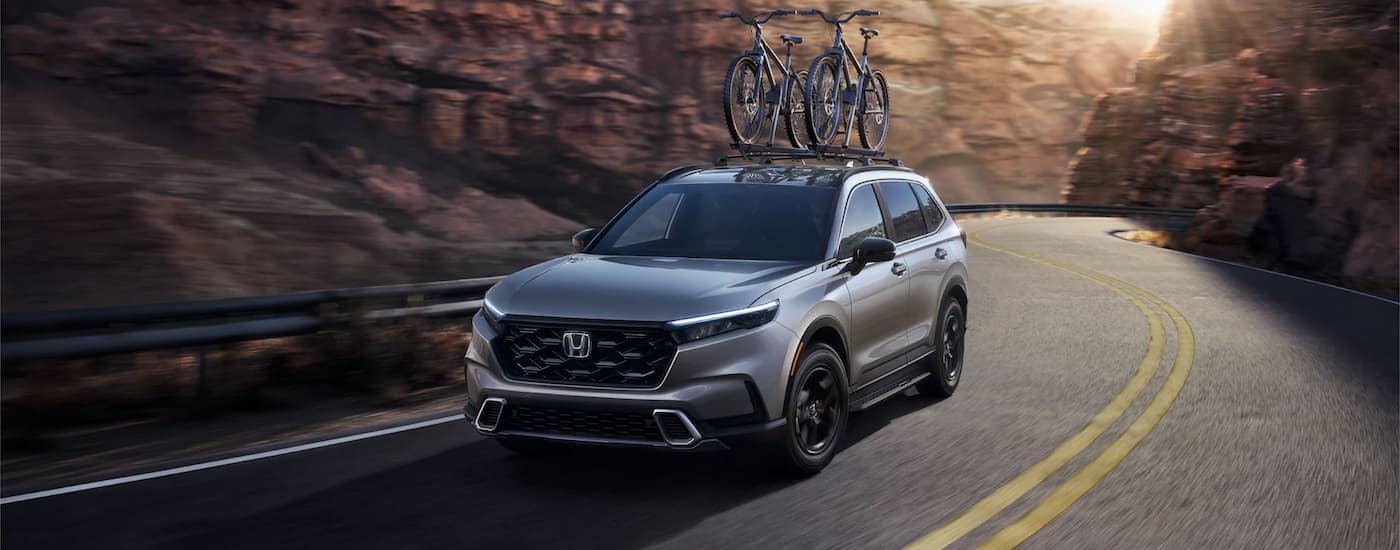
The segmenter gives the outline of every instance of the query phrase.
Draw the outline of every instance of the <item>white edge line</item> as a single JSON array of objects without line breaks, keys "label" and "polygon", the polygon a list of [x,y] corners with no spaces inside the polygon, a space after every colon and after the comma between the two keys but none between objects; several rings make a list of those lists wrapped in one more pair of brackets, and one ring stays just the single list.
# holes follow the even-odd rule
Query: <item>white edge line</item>
[{"label": "white edge line", "polygon": [[1257,267],[1246,264],[1205,256],[1171,248],[1162,247],[1121,237],[1117,233],[1129,231],[1133,229],[1110,230],[1108,234],[1118,240],[1138,245],[1177,253],[1195,258],[1283,277],[1322,286],[1381,301],[1394,305],[1400,305],[1400,301],[1392,300],[1388,298],[1351,289],[1328,283],[1290,274]]},{"label": "white edge line", "polygon": [[460,413],[384,429],[262,452],[156,471],[47,490],[0,498],[0,505],[9,504],[125,484],[226,466],[311,450],[433,426],[462,419],[464,415]]}]

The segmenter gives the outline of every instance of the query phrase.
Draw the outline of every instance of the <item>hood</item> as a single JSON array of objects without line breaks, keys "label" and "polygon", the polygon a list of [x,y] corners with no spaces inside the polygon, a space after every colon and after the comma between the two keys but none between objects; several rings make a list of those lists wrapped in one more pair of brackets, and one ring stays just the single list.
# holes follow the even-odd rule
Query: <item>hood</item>
[{"label": "hood", "polygon": [[811,264],[796,262],[616,256],[578,254],[544,263],[507,277],[488,292],[487,299],[507,315],[631,321],[666,321],[744,308],[768,291],[792,280],[813,268]]}]

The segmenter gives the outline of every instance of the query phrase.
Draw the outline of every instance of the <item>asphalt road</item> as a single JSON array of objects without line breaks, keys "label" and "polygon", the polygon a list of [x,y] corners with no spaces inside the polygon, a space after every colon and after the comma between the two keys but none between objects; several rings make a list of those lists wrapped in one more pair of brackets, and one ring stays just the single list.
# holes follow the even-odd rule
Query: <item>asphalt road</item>
[{"label": "asphalt road", "polygon": [[[553,461],[514,457],[455,422],[347,444],[169,477],[0,506],[0,544],[7,550],[38,548],[633,548],[892,548],[1015,544],[1030,548],[1394,548],[1400,545],[1397,491],[1397,340],[1400,305],[1336,289],[1119,240],[1107,232],[1134,224],[1113,218],[968,221],[965,226],[991,247],[973,246],[971,314],[963,385],[955,397],[939,402],[916,396],[900,397],[852,418],[848,445],[823,474],[801,482],[771,480],[727,454],[682,456],[641,453],[583,453]],[[946,541],[950,523],[966,527]]]}]

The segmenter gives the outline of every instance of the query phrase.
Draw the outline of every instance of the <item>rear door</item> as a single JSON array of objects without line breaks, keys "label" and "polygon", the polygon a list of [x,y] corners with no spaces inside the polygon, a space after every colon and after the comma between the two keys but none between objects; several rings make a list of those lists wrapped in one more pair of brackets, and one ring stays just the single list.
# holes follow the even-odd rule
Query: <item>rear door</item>
[{"label": "rear door", "polygon": [[911,303],[920,310],[915,315],[916,319],[909,336],[911,342],[929,350],[935,349],[937,344],[934,339],[944,281],[953,262],[962,255],[959,231],[954,223],[949,223],[946,213],[924,183],[910,181],[910,185],[920,206],[928,232],[925,236],[912,242],[909,247],[912,257],[910,287]]},{"label": "rear door", "polygon": [[[897,358],[906,350],[909,322],[905,306],[908,296],[908,286],[903,276],[895,273],[890,262],[866,265],[860,272],[849,276],[846,283],[850,296],[851,325],[848,329],[852,378],[851,383],[855,387],[879,374],[874,370]],[[874,184],[864,184],[851,191],[844,213],[836,259],[849,260],[857,244],[866,237],[888,237],[889,231]]]},{"label": "rear door", "polygon": [[920,183],[907,180],[887,180],[878,183],[882,200],[891,223],[891,240],[895,240],[897,255],[892,268],[903,273],[909,289],[908,299],[904,308],[906,313],[903,328],[906,334],[907,355],[893,369],[932,350],[928,347],[930,324],[937,315],[937,297],[947,265],[945,259],[947,252],[939,247],[937,241],[938,220],[929,220],[925,207],[930,199]]}]

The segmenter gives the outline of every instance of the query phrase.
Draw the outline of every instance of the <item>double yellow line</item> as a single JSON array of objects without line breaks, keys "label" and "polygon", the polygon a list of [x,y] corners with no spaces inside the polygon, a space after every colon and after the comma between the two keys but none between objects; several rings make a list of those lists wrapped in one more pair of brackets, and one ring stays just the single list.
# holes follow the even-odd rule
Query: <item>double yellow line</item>
[{"label": "double yellow line", "polygon": [[1161,362],[1166,341],[1166,332],[1161,318],[1148,304],[1155,304],[1171,320],[1177,335],[1177,347],[1171,370],[1162,386],[1147,406],[1123,433],[1090,462],[1075,473],[1027,512],[982,543],[979,548],[1014,548],[1060,515],[1116,467],[1161,420],[1177,397],[1191,371],[1194,352],[1194,334],[1183,316],[1169,304],[1152,294],[1127,282],[1090,269],[990,243],[980,238],[985,231],[1018,224],[1008,224],[975,233],[969,239],[977,245],[1070,273],[1102,286],[1133,304],[1147,318],[1149,333],[1148,349],[1136,372],[1118,394],[1083,427],[1046,456],[975,504],[953,520],[910,544],[909,550],[943,549],[986,523],[1077,457],[1119,420],[1151,381]]}]

